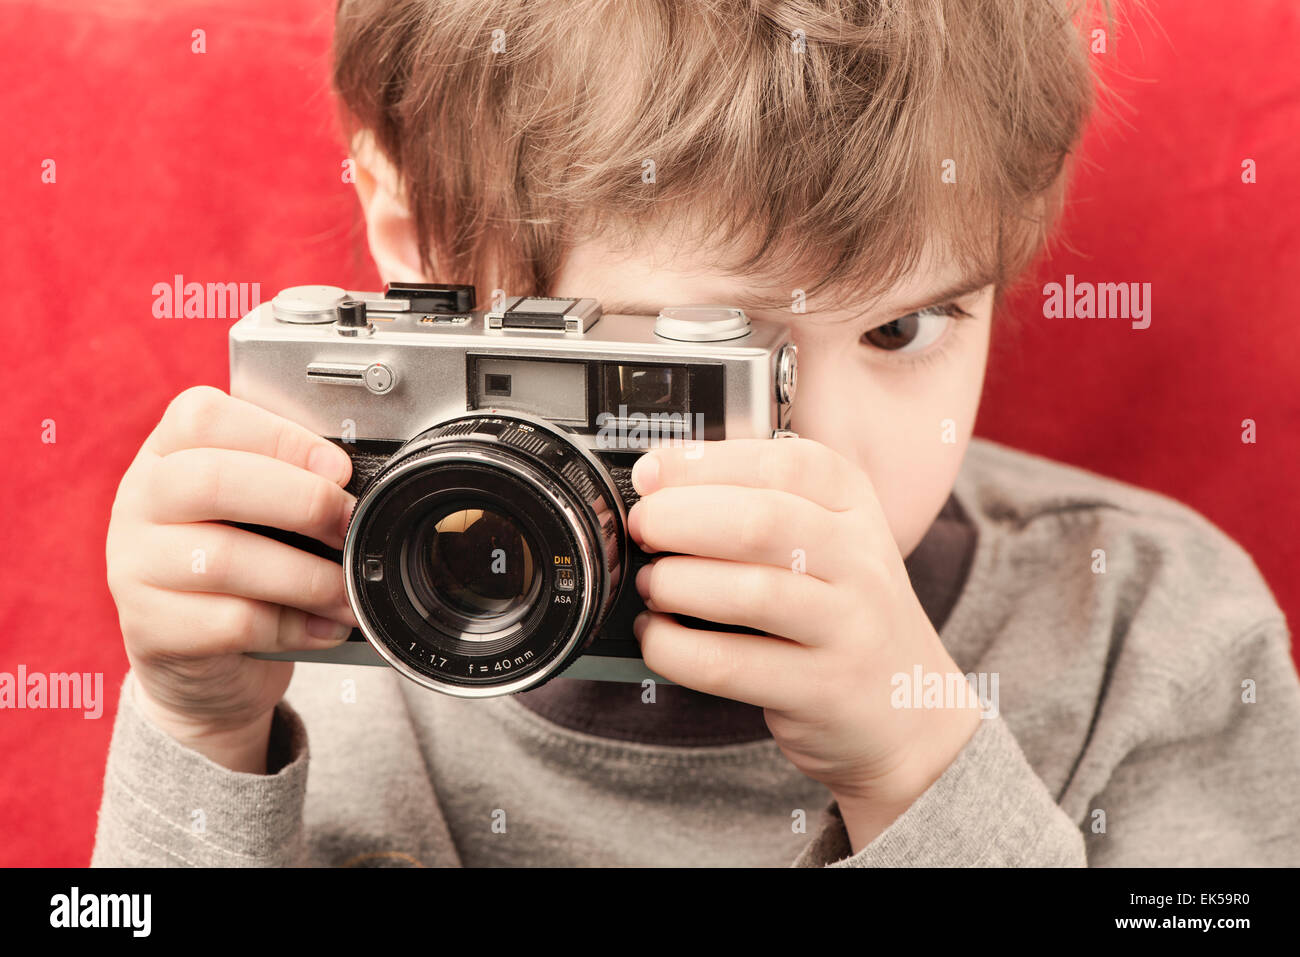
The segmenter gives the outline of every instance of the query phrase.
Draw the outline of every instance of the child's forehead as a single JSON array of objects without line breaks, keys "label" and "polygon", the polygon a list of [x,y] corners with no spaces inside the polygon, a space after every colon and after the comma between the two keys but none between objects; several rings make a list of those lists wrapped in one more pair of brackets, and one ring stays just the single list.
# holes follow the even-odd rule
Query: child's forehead
[{"label": "child's forehead", "polygon": [[754,312],[789,312],[797,302],[797,311],[810,318],[837,322],[872,310],[907,312],[967,297],[995,282],[989,271],[963,265],[930,251],[886,288],[867,289],[847,281],[813,291],[819,277],[814,271],[788,273],[782,276],[735,273],[723,268],[691,265],[700,260],[678,248],[667,255],[652,243],[612,251],[589,242],[572,260],[580,267],[571,274],[574,282],[591,281],[595,287],[586,291],[566,285],[565,295],[590,295],[600,300],[606,313],[640,315],[656,313],[662,306],[701,303],[729,304]]}]

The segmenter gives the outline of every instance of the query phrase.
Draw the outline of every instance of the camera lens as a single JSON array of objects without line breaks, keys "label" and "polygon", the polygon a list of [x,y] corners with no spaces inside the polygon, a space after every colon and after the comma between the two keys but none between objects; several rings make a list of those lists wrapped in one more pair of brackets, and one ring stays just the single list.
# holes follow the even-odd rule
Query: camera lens
[{"label": "camera lens", "polygon": [[627,562],[625,508],[619,491],[605,466],[571,434],[547,422],[516,414],[470,413],[425,431],[399,448],[361,492],[349,524],[343,559],[348,596],[364,636],[385,660],[405,676],[429,688],[464,698],[514,693],[534,687],[563,671],[594,639],[614,604]]},{"label": "camera lens", "polygon": [[536,569],[534,553],[519,522],[502,512],[480,507],[463,507],[441,510],[422,521],[405,550],[403,566],[405,584],[413,604],[435,622],[453,623],[463,631],[497,630],[521,618],[538,595],[541,578]]}]

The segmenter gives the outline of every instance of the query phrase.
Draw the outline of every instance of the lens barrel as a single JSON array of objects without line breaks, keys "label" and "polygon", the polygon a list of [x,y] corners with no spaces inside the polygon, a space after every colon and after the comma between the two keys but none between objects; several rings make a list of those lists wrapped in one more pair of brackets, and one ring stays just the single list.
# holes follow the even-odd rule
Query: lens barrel
[{"label": "lens barrel", "polygon": [[412,438],[396,452],[360,495],[348,529],[342,558],[347,592],[363,634],[380,655],[405,676],[430,689],[462,697],[487,697],[527,691],[561,672],[589,646],[616,600],[627,562],[626,515],[622,498],[604,465],[571,435],[552,423],[515,413],[475,413],[447,421]]}]

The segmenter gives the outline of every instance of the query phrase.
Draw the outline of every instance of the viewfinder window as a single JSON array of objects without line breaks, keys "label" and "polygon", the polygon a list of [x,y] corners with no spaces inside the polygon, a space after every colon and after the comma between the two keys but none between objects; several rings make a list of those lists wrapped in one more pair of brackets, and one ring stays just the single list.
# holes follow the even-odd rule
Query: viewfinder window
[{"label": "viewfinder window", "polygon": [[621,407],[626,407],[626,414],[639,413],[649,415],[653,413],[684,414],[690,412],[690,374],[688,368],[677,366],[655,366],[612,364],[605,367],[605,395],[609,413],[620,414]]}]

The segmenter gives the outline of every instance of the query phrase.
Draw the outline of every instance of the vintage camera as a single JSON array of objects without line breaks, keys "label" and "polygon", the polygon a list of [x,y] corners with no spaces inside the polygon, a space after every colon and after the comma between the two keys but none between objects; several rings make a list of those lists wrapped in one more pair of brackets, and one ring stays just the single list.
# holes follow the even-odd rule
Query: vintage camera
[{"label": "vintage camera", "polygon": [[463,697],[486,697],[528,690],[555,676],[629,681],[655,677],[642,662],[630,623],[644,607],[632,582],[646,558],[626,534],[626,514],[636,498],[629,475],[637,457],[656,445],[685,444],[689,455],[703,452],[702,440],[786,436],[796,383],[796,351],[784,324],[752,321],[739,309],[720,306],[678,306],[650,314],[605,314],[596,300],[516,296],[489,310],[476,310],[474,288],[465,285],[389,284],[384,293],[349,292],[329,285],[286,289],[242,318],[230,330],[230,393],[327,436],[349,454],[355,471],[347,490],[358,497],[341,554],[305,537],[261,526],[245,526],[342,563],[349,600],[361,627],[342,645],[324,652],[265,656],[301,660],[387,664],[428,689]]}]

